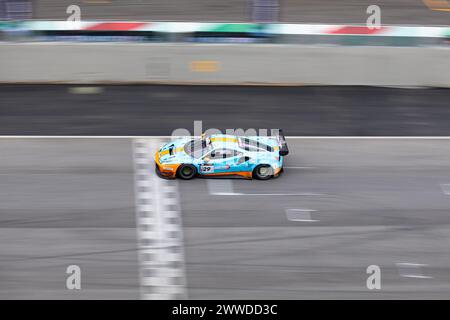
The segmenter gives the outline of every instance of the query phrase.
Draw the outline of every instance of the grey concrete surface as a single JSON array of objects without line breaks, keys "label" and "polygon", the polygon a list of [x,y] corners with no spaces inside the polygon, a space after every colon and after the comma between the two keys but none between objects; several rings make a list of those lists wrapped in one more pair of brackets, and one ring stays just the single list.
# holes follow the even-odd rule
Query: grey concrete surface
[{"label": "grey concrete surface", "polygon": [[[209,194],[205,179],[181,183],[181,188],[187,269],[188,289],[191,299],[215,298],[220,299],[269,299],[273,298],[294,299],[420,299],[448,298],[450,291],[450,260],[446,252],[450,241],[449,215],[450,196],[443,193],[439,185],[449,180],[447,160],[450,154],[450,141],[412,140],[288,140],[292,153],[286,160],[287,169],[282,177],[268,182],[232,180],[234,192],[248,194],[239,196],[218,196]],[[382,290],[374,291],[366,289],[366,268],[373,264],[380,266]],[[311,216],[319,222],[296,222],[287,220],[285,209],[317,209]],[[427,264],[412,271],[414,274],[433,278],[410,278],[395,264],[402,262]],[[289,194],[309,192],[323,194],[319,196],[289,196]],[[254,194],[287,194],[283,196],[250,196]],[[297,166],[310,167],[302,169],[289,169]]]},{"label": "grey concrete surface", "polygon": [[[75,4],[80,6],[83,20],[101,19],[130,20],[208,21],[251,21],[251,0],[191,0],[187,1],[177,0],[135,0],[131,1],[119,0],[115,1],[75,0],[36,0],[34,4],[34,19],[50,19],[65,20],[68,16],[65,9],[70,5]],[[279,0],[279,21],[286,22],[319,23],[365,23],[367,17],[366,10],[369,5],[375,4],[379,5],[382,11],[382,24],[448,24],[449,20],[447,12],[432,11],[426,6],[426,2],[419,0],[398,0],[394,1],[380,0],[376,2],[365,0],[360,1],[352,0],[341,1],[327,0]]]},{"label": "grey concrete surface", "polygon": [[106,86],[94,87],[99,92],[92,94],[79,94],[73,93],[77,86],[61,85],[48,86],[36,85],[23,86],[5,85],[0,87],[0,135],[170,135],[175,129],[182,128],[194,132],[194,121],[201,120],[204,129],[217,128],[224,130],[231,128],[284,128],[286,135],[329,136],[450,136],[450,110],[447,105],[450,98],[450,89],[415,89],[356,87],[278,87],[174,86]]},{"label": "grey concrete surface", "polygon": [[[87,140],[0,140],[0,299],[139,299],[136,231],[133,194],[134,187],[131,147],[130,142],[104,140],[100,143]],[[71,263],[81,267],[81,291],[66,291],[66,269]]]},{"label": "grey concrete surface", "polygon": [[[450,258],[447,251],[450,241],[450,195],[444,194],[441,184],[450,184],[450,140],[388,139],[287,139],[292,153],[286,158],[284,174],[277,179],[266,181],[196,179],[192,181],[180,181],[181,208],[184,230],[188,295],[190,299],[253,299],[274,298],[297,299],[417,299],[447,298],[450,294]],[[136,254],[136,234],[133,207],[133,177],[131,159],[131,141],[127,139],[30,139],[26,140],[0,139],[0,298],[87,298],[138,298],[138,282]],[[69,264],[79,264],[87,278],[83,289],[77,293],[64,290],[65,268]],[[367,266],[373,264],[381,266],[381,291],[370,291],[365,287]],[[311,209],[314,222],[288,221],[285,209]],[[238,196],[209,195],[208,184],[227,183]],[[396,264],[405,262],[425,265],[406,272]],[[315,193],[315,196],[291,196],[296,193]],[[422,277],[410,278],[408,274]]]},{"label": "grey concrete surface", "polygon": [[[329,46],[218,44],[154,44],[118,43],[112,44],[98,43],[94,44],[80,43],[5,43],[0,46],[0,83],[132,83],[236,84],[335,85],[400,86],[417,86],[450,87],[450,49],[446,47],[393,47]],[[205,68],[192,68],[195,61],[214,61]]]}]

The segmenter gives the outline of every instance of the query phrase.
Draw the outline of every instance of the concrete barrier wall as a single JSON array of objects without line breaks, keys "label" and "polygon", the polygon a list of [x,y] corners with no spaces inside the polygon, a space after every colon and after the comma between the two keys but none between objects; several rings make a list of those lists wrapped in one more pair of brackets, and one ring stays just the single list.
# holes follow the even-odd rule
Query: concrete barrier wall
[{"label": "concrete barrier wall", "polygon": [[274,84],[297,85],[378,85],[401,86],[427,86],[450,87],[450,47],[321,47],[290,45],[268,45],[172,44],[153,44],[119,43],[112,44],[60,43],[53,44],[39,43],[2,43],[0,47],[0,82],[5,83],[180,83],[207,84]]}]

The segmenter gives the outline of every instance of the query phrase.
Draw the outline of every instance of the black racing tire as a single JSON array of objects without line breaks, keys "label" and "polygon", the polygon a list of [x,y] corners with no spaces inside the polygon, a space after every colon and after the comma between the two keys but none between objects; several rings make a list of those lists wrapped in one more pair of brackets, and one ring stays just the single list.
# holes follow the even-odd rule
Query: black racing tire
[{"label": "black racing tire", "polygon": [[197,174],[197,170],[195,166],[191,164],[183,164],[178,168],[177,172],[177,176],[182,179],[185,180],[189,180],[194,178]]},{"label": "black racing tire", "polygon": [[273,168],[269,165],[265,164],[261,164],[261,165],[256,166],[254,170],[253,171],[253,176],[255,179],[262,180],[267,180],[273,177],[274,173],[274,172]]}]

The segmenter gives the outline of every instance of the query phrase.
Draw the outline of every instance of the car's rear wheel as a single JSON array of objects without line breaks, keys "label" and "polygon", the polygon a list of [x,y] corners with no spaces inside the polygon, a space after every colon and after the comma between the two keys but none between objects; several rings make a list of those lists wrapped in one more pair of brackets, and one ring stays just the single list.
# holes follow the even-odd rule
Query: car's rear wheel
[{"label": "car's rear wheel", "polygon": [[270,179],[273,175],[274,173],[273,168],[269,165],[261,164],[263,165],[259,165],[254,169],[253,173],[253,177],[259,180],[266,180]]},{"label": "car's rear wheel", "polygon": [[193,178],[197,175],[197,171],[196,167],[190,164],[183,164],[178,168],[177,172],[177,176],[181,178],[181,179],[188,180]]}]

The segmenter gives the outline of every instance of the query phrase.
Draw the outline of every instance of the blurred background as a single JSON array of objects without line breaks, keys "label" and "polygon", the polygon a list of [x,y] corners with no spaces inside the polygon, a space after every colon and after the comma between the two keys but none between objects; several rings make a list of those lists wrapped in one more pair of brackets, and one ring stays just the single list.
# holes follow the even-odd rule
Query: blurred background
[{"label": "blurred background", "polygon": [[338,2],[331,0],[231,0],[227,1],[217,0],[134,0],[130,1],[120,0],[87,0],[77,1],[63,0],[59,1],[49,0],[1,0],[2,19],[23,19],[66,20],[66,8],[71,5],[77,5],[83,8],[83,19],[92,20],[141,20],[164,21],[221,21],[226,22],[273,21],[298,23],[365,23],[364,15],[368,6],[377,5],[383,8],[383,24],[408,24],[447,25],[449,20],[445,10],[449,7],[447,1],[425,0],[399,0],[395,1],[381,0],[376,1],[362,0],[347,0]]},{"label": "blurred background", "polygon": [[[390,299],[448,299],[450,292],[449,228],[450,194],[449,156],[450,148],[450,2],[445,0],[314,1],[274,0],[115,0],[56,1],[52,0],[0,0],[0,240],[0,298],[5,299]],[[184,128],[194,133],[194,121],[201,121],[203,129],[256,128],[283,128],[292,153],[286,158],[284,175],[272,181],[218,180],[166,181],[153,174],[153,155],[175,129]],[[68,265],[78,265],[81,270],[81,290],[67,289]],[[381,289],[367,288],[367,266],[381,267]]]}]

